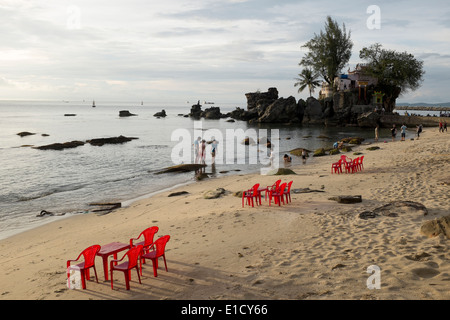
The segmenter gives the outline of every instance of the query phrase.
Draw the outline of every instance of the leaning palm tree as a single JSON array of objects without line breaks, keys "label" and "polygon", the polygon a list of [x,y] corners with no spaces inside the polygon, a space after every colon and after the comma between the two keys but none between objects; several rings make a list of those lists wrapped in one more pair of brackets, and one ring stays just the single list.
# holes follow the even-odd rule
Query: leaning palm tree
[{"label": "leaning palm tree", "polygon": [[313,72],[311,69],[305,67],[299,75],[300,78],[296,78],[294,79],[298,81],[293,85],[296,86],[300,86],[298,90],[299,93],[303,91],[306,87],[308,87],[310,95],[311,98],[312,94],[312,93],[316,87],[320,86],[320,81],[317,80],[318,76],[318,74]]}]

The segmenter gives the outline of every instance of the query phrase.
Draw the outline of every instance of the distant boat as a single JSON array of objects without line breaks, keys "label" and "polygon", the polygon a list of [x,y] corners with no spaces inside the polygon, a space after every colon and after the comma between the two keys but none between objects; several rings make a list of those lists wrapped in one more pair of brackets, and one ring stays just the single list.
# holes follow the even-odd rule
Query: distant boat
[{"label": "distant boat", "polygon": [[214,102],[210,102],[204,101],[204,104],[214,104]]},{"label": "distant boat", "polygon": [[95,105],[95,101],[94,99],[92,106],[93,107],[97,107]]}]

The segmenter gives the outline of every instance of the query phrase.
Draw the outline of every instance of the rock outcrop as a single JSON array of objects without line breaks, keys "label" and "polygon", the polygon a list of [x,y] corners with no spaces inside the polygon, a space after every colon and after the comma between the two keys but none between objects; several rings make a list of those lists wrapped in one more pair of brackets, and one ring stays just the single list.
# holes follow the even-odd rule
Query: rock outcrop
[{"label": "rock outcrop", "polygon": [[163,110],[154,114],[153,116],[158,117],[166,117],[167,115],[164,109]]},{"label": "rock outcrop", "polygon": [[136,114],[131,113],[127,110],[123,110],[119,111],[119,117],[123,117],[136,116]]}]

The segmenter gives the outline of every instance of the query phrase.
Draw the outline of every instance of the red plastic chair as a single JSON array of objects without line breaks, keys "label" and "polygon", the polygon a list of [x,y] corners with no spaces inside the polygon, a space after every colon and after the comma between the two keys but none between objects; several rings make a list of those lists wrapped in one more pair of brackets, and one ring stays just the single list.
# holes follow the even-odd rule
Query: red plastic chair
[{"label": "red plastic chair", "polygon": [[[156,226],[151,226],[153,227],[148,228],[141,232],[137,238],[131,238],[130,241],[130,247],[141,245],[145,248],[152,244],[154,240],[154,236],[159,230],[160,229]],[[144,240],[135,244],[134,243],[135,240],[139,240],[143,235]],[[145,258],[143,261],[144,265],[145,263]],[[148,250],[144,252],[145,253],[149,252],[148,251]]]},{"label": "red plastic chair", "polygon": [[[164,261],[166,272],[168,271],[167,266],[165,255],[165,248],[167,243],[170,239],[170,235],[166,235],[159,238],[148,248],[146,249],[150,249],[153,248],[154,250],[142,255],[143,258],[152,260],[154,275],[154,277],[157,277],[158,261],[158,259],[162,256]],[[141,276],[142,274],[142,264],[141,266]]]},{"label": "red plastic chair", "polygon": [[275,191],[280,185],[281,181],[281,179],[277,180],[272,186],[267,186],[267,188],[265,190],[265,200],[269,199],[268,198],[268,197],[270,190],[274,189],[275,187]]},{"label": "red plastic chair", "polygon": [[287,185],[287,190],[285,191],[286,203],[291,202],[291,194],[290,192],[292,183],[294,182],[292,181],[290,181]]},{"label": "red plastic chair", "polygon": [[359,162],[359,169],[360,171],[364,170],[364,167],[363,162],[364,156],[361,156]]},{"label": "red plastic chair", "polygon": [[243,192],[242,199],[242,207],[244,207],[244,198],[249,206],[251,204],[252,207],[254,207],[254,199],[256,199],[256,203],[258,206],[258,199],[259,201],[259,205],[261,205],[261,195],[259,191],[258,193],[258,189],[260,184],[255,184],[252,188],[248,190]]},{"label": "red plastic chair", "polygon": [[[126,290],[130,290],[130,284],[129,284],[131,277],[131,269],[136,269],[139,279],[139,283],[141,283],[138,264],[138,260],[142,254],[143,246],[138,244],[137,246],[131,247],[124,255],[121,259],[111,260],[110,263],[110,271],[111,285],[111,289],[113,289],[113,271],[116,270],[120,271],[124,273],[126,286]],[[128,260],[116,265],[115,264],[122,261],[126,257],[128,257]]]},{"label": "red plastic chair", "polygon": [[277,202],[280,207],[282,201],[284,205],[285,204],[283,195],[285,191],[287,183],[283,183],[280,187],[275,190],[272,189],[270,193],[269,194],[269,207],[271,204],[272,197],[274,199],[275,205]]},{"label": "red plastic chair", "polygon": [[342,157],[338,162],[332,163],[331,170],[332,175],[334,173],[342,173],[342,161],[343,163]]},{"label": "red plastic chair", "polygon": [[[81,273],[82,287],[84,289],[86,289],[86,279],[90,281],[89,269],[93,267],[94,271],[97,283],[98,283],[98,279],[96,270],[95,265],[95,260],[96,254],[100,251],[101,247],[100,245],[94,245],[89,247],[82,251],[78,257],[74,260],[67,260],[67,276],[70,280],[70,272],[71,268],[75,269],[79,269]],[[71,265],[71,262],[77,262],[83,254],[84,262],[79,263],[75,265]]]},{"label": "red plastic chair", "polygon": [[358,158],[356,158],[351,162],[347,162],[346,165],[346,173],[353,173],[357,172],[358,164]]}]

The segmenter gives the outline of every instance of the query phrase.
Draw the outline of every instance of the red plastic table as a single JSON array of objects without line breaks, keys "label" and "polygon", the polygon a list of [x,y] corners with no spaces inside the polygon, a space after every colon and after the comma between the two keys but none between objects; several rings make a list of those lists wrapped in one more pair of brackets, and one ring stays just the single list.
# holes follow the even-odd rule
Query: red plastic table
[{"label": "red plastic table", "polygon": [[100,250],[97,254],[97,255],[102,257],[103,261],[104,274],[105,280],[106,282],[108,279],[108,257],[113,254],[114,259],[117,259],[117,253],[119,252],[130,248],[130,245],[128,244],[118,242],[114,242],[101,246]]}]

